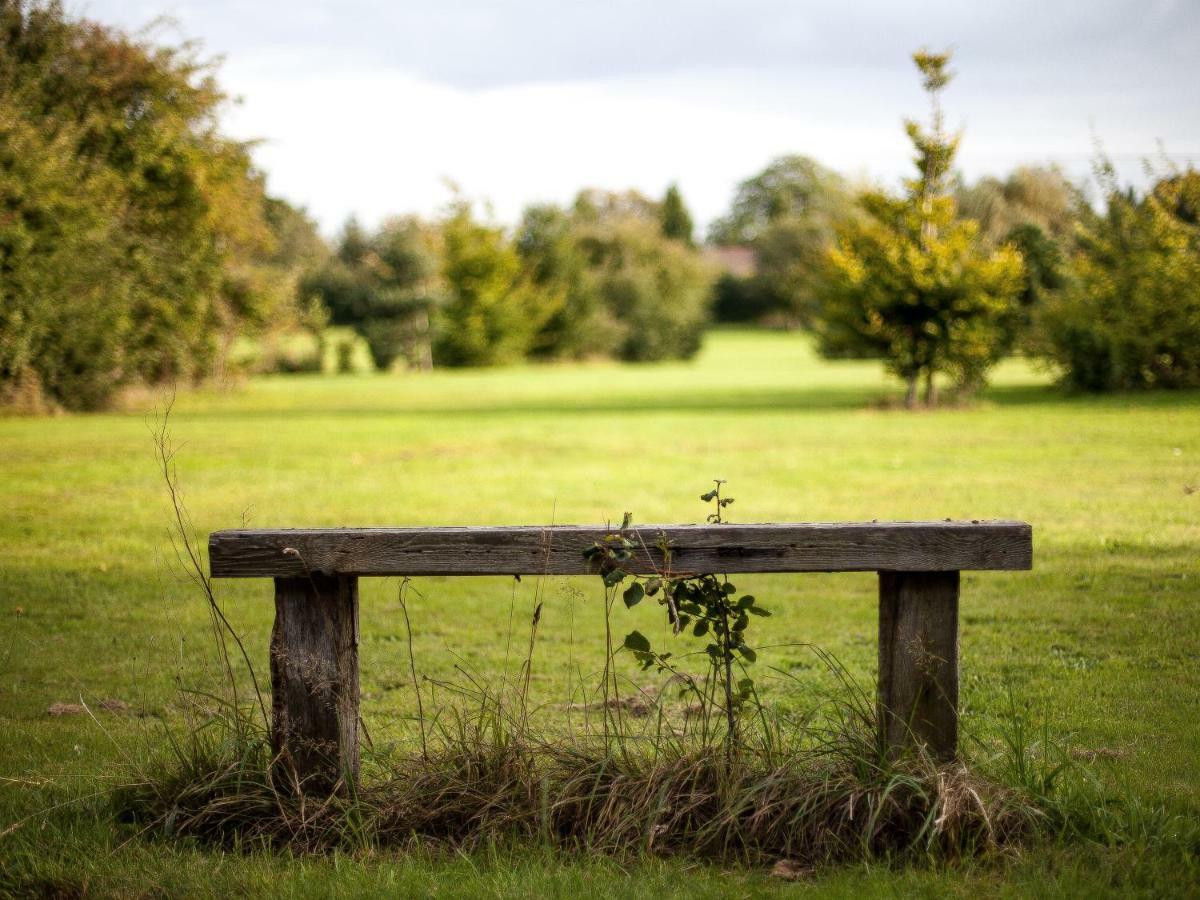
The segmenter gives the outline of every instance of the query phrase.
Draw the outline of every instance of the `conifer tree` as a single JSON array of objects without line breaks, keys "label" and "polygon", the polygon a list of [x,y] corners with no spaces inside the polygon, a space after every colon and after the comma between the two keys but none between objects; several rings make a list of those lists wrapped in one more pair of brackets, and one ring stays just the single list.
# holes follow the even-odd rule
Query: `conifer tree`
[{"label": "conifer tree", "polygon": [[890,370],[906,382],[906,406],[915,407],[922,380],[926,405],[937,405],[937,374],[949,374],[965,394],[982,386],[987,371],[1005,349],[1007,328],[1021,289],[1022,263],[1019,251],[1009,245],[989,252],[980,241],[977,223],[957,219],[949,179],[961,134],[946,134],[940,94],[951,79],[950,55],[919,51],[913,57],[933,109],[929,128],[909,119],[904,127],[915,148],[916,175],[905,182],[905,193],[897,197],[877,190],[859,198],[866,216],[843,224],[836,247],[829,254],[817,325],[823,352],[828,356],[882,356]]},{"label": "conifer tree", "polygon": [[662,234],[667,238],[681,241],[690,247],[694,244],[694,225],[692,217],[683,200],[681,192],[676,184],[671,184],[666,192],[660,208],[660,218]]}]

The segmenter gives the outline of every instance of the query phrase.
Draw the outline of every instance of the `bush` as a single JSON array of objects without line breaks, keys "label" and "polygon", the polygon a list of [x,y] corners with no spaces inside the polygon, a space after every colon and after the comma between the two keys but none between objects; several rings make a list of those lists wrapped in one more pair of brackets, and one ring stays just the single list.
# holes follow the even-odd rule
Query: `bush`
[{"label": "bush", "polygon": [[1098,391],[1135,388],[1200,386],[1200,228],[1178,212],[1188,207],[1179,201],[1190,183],[1200,179],[1197,172],[1160,183],[1141,200],[1117,189],[1110,169],[1102,169],[1108,202],[1104,214],[1092,214],[1083,221],[1070,262],[1070,278],[1064,289],[1051,297],[1039,319],[1040,353],[1062,372],[1063,382],[1076,389]]},{"label": "bush", "polygon": [[492,365],[521,361],[528,355],[538,332],[553,312],[555,299],[551,293],[537,288],[524,272],[520,255],[501,230],[475,221],[466,203],[459,203],[442,226],[442,254],[441,275],[447,299],[440,312],[434,359],[440,364],[454,366]]}]

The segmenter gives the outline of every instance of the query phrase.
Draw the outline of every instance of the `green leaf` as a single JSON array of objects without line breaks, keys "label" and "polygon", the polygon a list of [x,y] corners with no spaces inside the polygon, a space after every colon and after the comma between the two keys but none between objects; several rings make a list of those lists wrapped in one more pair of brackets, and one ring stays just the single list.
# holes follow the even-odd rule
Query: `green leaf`
[{"label": "green leaf", "polygon": [[751,614],[760,617],[771,617],[771,612],[763,607],[753,606],[746,610]]},{"label": "green leaf", "polygon": [[722,591],[727,595],[731,595],[736,592],[736,586],[732,583],[726,582],[723,586]]},{"label": "green leaf", "polygon": [[749,623],[748,617],[744,611],[735,621],[732,627],[735,632],[740,632],[745,630]]},{"label": "green leaf", "polygon": [[711,502],[716,496],[716,490],[710,491],[704,494],[700,495],[700,499],[705,502]]},{"label": "green leaf", "polygon": [[744,610],[753,606],[755,602],[755,597],[752,595],[745,595],[738,599],[735,607],[740,610]]},{"label": "green leaf", "polygon": [[649,640],[637,630],[636,630],[626,635],[623,645],[625,649],[635,652],[649,653],[651,646]]},{"label": "green leaf", "polygon": [[707,620],[703,619],[699,619],[696,624],[693,630],[693,635],[696,637],[701,637],[708,632],[709,624]]},{"label": "green leaf", "polygon": [[741,654],[746,661],[752,663],[756,661],[757,657],[755,651],[745,644],[741,644],[737,647],[737,651]]},{"label": "green leaf", "polygon": [[631,608],[641,601],[646,594],[640,582],[634,581],[623,591],[623,601],[627,608]]},{"label": "green leaf", "polygon": [[654,596],[660,589],[662,585],[662,579],[657,577],[647,580],[645,587],[645,593],[649,596]]},{"label": "green leaf", "polygon": [[618,568],[616,568],[604,575],[604,582],[606,586],[611,587],[616,585],[626,577],[627,573]]}]

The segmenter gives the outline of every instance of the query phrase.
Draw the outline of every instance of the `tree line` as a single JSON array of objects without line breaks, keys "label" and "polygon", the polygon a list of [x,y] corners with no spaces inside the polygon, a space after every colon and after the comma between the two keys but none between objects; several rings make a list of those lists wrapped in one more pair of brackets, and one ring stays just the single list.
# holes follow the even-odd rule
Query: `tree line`
[{"label": "tree line", "polygon": [[477,219],[469,202],[457,198],[438,221],[426,222],[411,216],[391,219],[369,233],[352,219],[337,238],[331,256],[302,282],[301,292],[319,298],[334,324],[352,327],[366,339],[375,364],[384,369],[399,364],[410,367],[495,365],[529,359],[607,357],[638,362],[689,357],[697,351],[707,321],[712,271],[691,242],[691,227],[675,187],[659,203],[634,192],[581,191],[569,208],[546,204],[529,207],[512,232]]},{"label": "tree line", "polygon": [[[327,244],[304,212],[270,195],[245,143],[228,139],[219,128],[226,99],[211,67],[191,46],[168,47],[66,14],[58,0],[0,0],[0,403],[34,408],[102,409],[125,385],[195,381],[231,370],[237,342],[302,331],[324,336],[332,325],[360,336],[378,368],[497,365],[525,360],[601,357],[637,361],[687,358],[698,351],[705,327],[714,320],[786,325],[811,330],[826,357],[879,357],[906,385],[908,403],[937,403],[940,383],[966,397],[980,388],[996,360],[1016,352],[1041,358],[1072,387],[1091,390],[1200,385],[1200,173],[1168,172],[1142,194],[1123,188],[1103,158],[1097,164],[1098,203],[1053,168],[1029,168],[967,184],[954,171],[960,135],[946,131],[940,93],[951,77],[946,53],[913,56],[932,104],[928,123],[906,122],[917,165],[900,192],[855,185],[805,156],[783,157],[740,185],[729,210],[697,245],[690,212],[675,185],[657,200],[635,192],[581,191],[570,205],[531,205],[512,229],[498,226],[458,195],[437,218],[396,217],[369,231],[352,220]],[[753,259],[753,271],[721,274],[720,249],[734,247]]]}]

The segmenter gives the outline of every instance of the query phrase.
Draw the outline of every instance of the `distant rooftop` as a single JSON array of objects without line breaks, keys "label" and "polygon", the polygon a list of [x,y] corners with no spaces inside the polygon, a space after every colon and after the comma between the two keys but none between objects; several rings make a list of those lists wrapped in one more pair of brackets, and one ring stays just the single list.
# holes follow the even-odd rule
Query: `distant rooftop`
[{"label": "distant rooftop", "polygon": [[704,246],[703,251],[704,257],[725,272],[739,278],[746,278],[755,275],[757,271],[757,258],[753,248],[734,245],[724,245],[722,246]]}]

